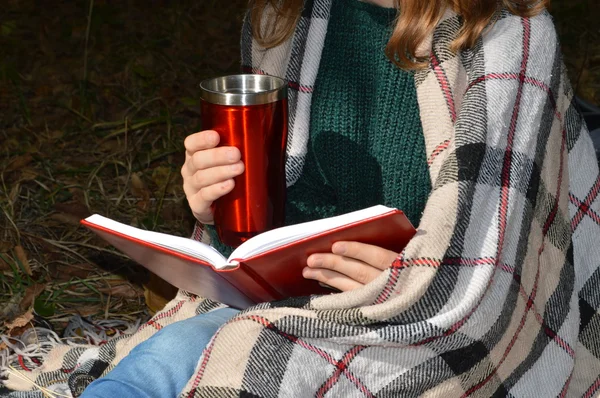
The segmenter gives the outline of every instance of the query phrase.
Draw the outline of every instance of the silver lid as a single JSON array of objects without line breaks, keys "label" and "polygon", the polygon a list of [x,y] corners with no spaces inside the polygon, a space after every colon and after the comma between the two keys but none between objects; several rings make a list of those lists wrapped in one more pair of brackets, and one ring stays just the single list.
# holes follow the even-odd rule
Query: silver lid
[{"label": "silver lid", "polygon": [[278,101],[287,97],[287,85],[286,81],[280,78],[272,76],[253,74],[239,74],[213,78],[205,80],[200,83],[200,95],[201,99],[213,104],[241,106],[246,105],[256,105],[270,103]]}]

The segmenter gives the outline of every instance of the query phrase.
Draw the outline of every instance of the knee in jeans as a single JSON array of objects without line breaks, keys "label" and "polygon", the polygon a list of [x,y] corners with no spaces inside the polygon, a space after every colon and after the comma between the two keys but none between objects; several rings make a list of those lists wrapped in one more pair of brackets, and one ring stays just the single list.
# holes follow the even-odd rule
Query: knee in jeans
[{"label": "knee in jeans", "polygon": [[168,351],[172,350],[178,347],[187,340],[186,335],[193,333],[193,330],[188,330],[191,328],[187,328],[183,325],[176,323],[164,328],[159,331],[144,344],[139,346],[147,350]]}]

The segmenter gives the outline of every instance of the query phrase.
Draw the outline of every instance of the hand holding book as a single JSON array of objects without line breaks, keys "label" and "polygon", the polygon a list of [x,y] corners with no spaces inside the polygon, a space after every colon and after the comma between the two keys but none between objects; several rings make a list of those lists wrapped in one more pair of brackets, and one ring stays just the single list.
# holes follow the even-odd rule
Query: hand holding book
[{"label": "hand holding book", "polygon": [[358,288],[370,282],[379,276],[382,271],[389,268],[398,255],[396,252],[379,247],[358,242],[337,242],[332,245],[331,253],[320,253],[309,256],[307,262],[307,266],[301,274],[306,278],[316,280],[326,285],[341,291],[346,291]]}]

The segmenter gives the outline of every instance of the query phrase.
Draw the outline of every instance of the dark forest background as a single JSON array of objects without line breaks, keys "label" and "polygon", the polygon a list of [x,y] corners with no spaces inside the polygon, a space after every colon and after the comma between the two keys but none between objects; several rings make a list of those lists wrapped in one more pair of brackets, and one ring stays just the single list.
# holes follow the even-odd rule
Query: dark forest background
[{"label": "dark forest background", "polygon": [[[183,141],[186,135],[199,129],[198,84],[202,79],[239,71],[239,33],[246,0],[219,1],[215,0],[119,0],[53,1],[31,0],[1,0],[0,9],[0,334],[16,335],[33,323],[49,325],[60,331],[72,315],[131,320],[150,315],[174,292],[78,225],[81,218],[96,212],[139,227],[186,236],[191,233],[193,222],[182,193],[180,170],[183,160]],[[570,76],[579,96],[592,103],[600,104],[600,7],[595,0],[554,0],[552,8]]]}]

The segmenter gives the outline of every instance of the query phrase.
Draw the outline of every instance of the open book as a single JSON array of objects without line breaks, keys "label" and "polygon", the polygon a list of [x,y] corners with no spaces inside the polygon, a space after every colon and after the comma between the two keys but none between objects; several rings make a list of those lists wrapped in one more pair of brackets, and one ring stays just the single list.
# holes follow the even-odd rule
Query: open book
[{"label": "open book", "polygon": [[175,286],[193,293],[239,308],[245,308],[257,303],[313,294],[322,294],[330,292],[315,281],[303,278],[301,273],[310,254],[331,252],[331,245],[337,241],[355,241],[374,245],[398,252],[402,250],[416,231],[404,214],[399,210],[379,205],[338,216],[287,226],[262,233],[248,240],[234,250],[230,257],[226,258],[213,247],[191,239],[139,229],[96,214],[80,222],[140,264]]}]

